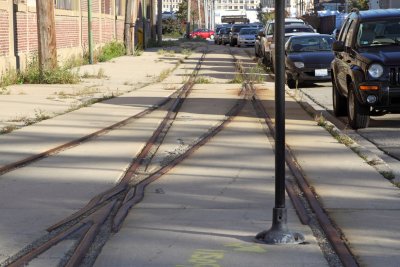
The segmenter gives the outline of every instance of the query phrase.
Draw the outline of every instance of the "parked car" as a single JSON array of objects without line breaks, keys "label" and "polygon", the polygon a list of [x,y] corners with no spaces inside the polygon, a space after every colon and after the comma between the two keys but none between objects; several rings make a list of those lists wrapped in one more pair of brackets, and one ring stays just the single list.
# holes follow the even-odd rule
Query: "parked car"
[{"label": "parked car", "polygon": [[371,115],[383,115],[387,113],[400,113],[400,26],[400,9],[377,9],[379,10],[357,11],[351,12],[345,21],[340,32],[338,41],[334,42],[333,49],[335,55],[332,65],[332,81],[333,111],[336,116],[343,116],[347,114],[350,126],[354,129],[367,128]]},{"label": "parked car", "polygon": [[334,57],[332,49],[332,45],[335,39],[331,35],[312,33],[308,34],[302,33],[290,36],[285,44],[285,73],[287,85],[291,88],[296,88],[296,83],[300,84],[305,81],[317,82],[322,81],[331,81],[331,67],[330,65]]},{"label": "parked car", "polygon": [[256,57],[260,57],[262,56],[262,52],[261,50],[262,48],[261,43],[261,39],[263,35],[263,33],[265,29],[266,28],[261,28],[259,29],[258,30],[257,35],[255,41],[255,55]]},{"label": "parked car", "polygon": [[230,37],[231,27],[227,27],[226,29],[225,27],[221,33],[220,38],[221,42],[220,40],[219,44],[225,45],[229,43],[230,41]]},{"label": "parked car", "polygon": [[[309,25],[285,25],[284,29],[285,31],[285,35],[297,34],[308,33],[315,33],[315,30]],[[275,35],[273,35],[271,40],[269,44],[269,54],[268,52],[269,57],[268,59],[266,55],[265,57],[264,62],[265,65],[270,67],[272,72],[274,71],[275,57]]]},{"label": "parked car", "polygon": [[[264,63],[268,65],[271,57],[270,54],[270,43],[271,43],[273,39],[275,20],[270,20],[272,21],[268,21],[266,27],[265,25],[264,31],[261,35],[260,37],[261,51],[261,55],[260,55],[263,59]],[[291,24],[300,25],[304,25],[305,23],[304,21],[300,19],[290,18],[286,18],[285,21],[285,25],[293,25]]]},{"label": "parked car", "polygon": [[206,39],[210,38],[213,39],[215,34],[216,33],[212,30],[206,29],[198,29],[190,33],[190,38],[199,38]]},{"label": "parked car", "polygon": [[257,28],[243,28],[239,31],[238,38],[238,47],[245,46],[253,46],[255,45],[255,41],[257,34],[258,31]]},{"label": "parked car", "polygon": [[248,24],[233,24],[231,28],[230,37],[229,42],[230,46],[234,46],[237,45],[237,41],[238,35],[240,31],[240,29],[245,28],[252,27]]},{"label": "parked car", "polygon": [[221,29],[225,27],[222,26],[218,26],[217,28],[216,26],[214,38],[214,43],[217,44],[218,44],[219,34]]}]

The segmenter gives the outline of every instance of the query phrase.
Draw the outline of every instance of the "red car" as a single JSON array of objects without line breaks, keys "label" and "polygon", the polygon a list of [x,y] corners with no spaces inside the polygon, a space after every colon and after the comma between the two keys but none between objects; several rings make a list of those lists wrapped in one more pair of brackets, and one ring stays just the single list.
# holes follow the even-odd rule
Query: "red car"
[{"label": "red car", "polygon": [[215,34],[213,30],[203,29],[198,29],[190,33],[190,38],[201,38],[206,39],[210,38],[213,39]]}]

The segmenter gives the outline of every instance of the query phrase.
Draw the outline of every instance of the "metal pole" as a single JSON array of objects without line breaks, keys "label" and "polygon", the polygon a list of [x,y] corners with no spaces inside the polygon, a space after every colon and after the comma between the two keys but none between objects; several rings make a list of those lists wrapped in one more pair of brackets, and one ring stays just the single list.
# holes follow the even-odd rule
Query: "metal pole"
[{"label": "metal pole", "polygon": [[201,9],[201,5],[200,0],[197,0],[198,10],[198,28],[202,28],[202,22]]},{"label": "metal pole", "polygon": [[212,0],[211,16],[212,18],[211,25],[211,29],[214,30],[215,28],[215,0]]},{"label": "metal pole", "polygon": [[284,53],[284,33],[285,1],[275,1],[275,40],[276,44],[275,57],[276,58],[275,63],[275,114],[276,114],[275,129],[275,206],[273,210],[273,220],[271,228],[256,235],[256,239],[257,241],[269,244],[291,244],[304,242],[304,236],[298,233],[293,233],[288,230],[287,223],[287,211],[285,205],[285,76]]},{"label": "metal pole", "polygon": [[207,0],[204,0],[203,6],[204,10],[205,20],[205,27],[206,29],[210,29],[209,25],[208,16],[208,4]]},{"label": "metal pole", "polygon": [[186,0],[188,1],[187,4],[188,9],[187,14],[187,18],[186,31],[186,35],[188,39],[190,35],[190,20],[191,4],[191,0]]},{"label": "metal pole", "polygon": [[88,0],[88,33],[89,51],[89,64],[93,64],[93,44],[92,27],[92,0]]},{"label": "metal pole", "polygon": [[162,43],[162,0],[157,0],[157,39],[158,45],[161,45]]}]

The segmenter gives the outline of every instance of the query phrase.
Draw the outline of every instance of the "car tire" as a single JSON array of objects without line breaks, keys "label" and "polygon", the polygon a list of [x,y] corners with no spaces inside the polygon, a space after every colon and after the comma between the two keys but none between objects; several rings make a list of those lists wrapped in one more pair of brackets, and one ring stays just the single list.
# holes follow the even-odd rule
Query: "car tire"
[{"label": "car tire", "polygon": [[234,45],[232,41],[229,42],[231,43],[229,43],[232,48]]},{"label": "car tire", "polygon": [[348,96],[347,100],[349,125],[354,129],[367,128],[369,123],[370,117],[370,107],[365,105],[362,105],[358,100],[355,94],[354,85],[350,83],[348,86]]},{"label": "car tire", "polygon": [[292,79],[288,79],[287,82],[288,87],[291,89],[295,89],[296,87],[296,80]]},{"label": "car tire", "polygon": [[270,69],[272,73],[275,73],[274,64],[273,60],[271,59],[270,58],[269,65]]},{"label": "car tire", "polygon": [[333,112],[336,117],[345,116],[347,115],[347,103],[346,98],[339,93],[334,80],[332,78],[332,96],[333,108]]}]

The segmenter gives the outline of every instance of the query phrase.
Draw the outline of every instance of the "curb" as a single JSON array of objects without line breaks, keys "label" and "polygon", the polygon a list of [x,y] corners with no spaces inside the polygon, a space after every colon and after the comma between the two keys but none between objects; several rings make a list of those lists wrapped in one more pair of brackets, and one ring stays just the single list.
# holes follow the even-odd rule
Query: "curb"
[{"label": "curb", "polygon": [[[322,107],[324,110],[317,110],[320,105],[315,102],[306,94],[304,94],[299,88],[298,90],[303,93],[302,96],[305,101],[301,101],[298,96],[296,90],[290,89],[285,85],[285,90],[286,94],[293,98],[306,112],[313,116],[315,121],[323,120],[319,125],[324,128],[336,139],[341,143],[347,146],[354,152],[364,159],[366,163],[370,165],[386,179],[391,182],[394,182],[400,179],[400,177],[396,177],[393,171],[387,163],[380,157],[374,153],[364,146],[359,144],[350,136],[338,128],[338,126],[344,126],[343,122],[339,120]],[[351,140],[351,143],[347,144],[341,140],[345,139]],[[349,129],[350,133],[355,134],[357,133],[353,130]]]}]

